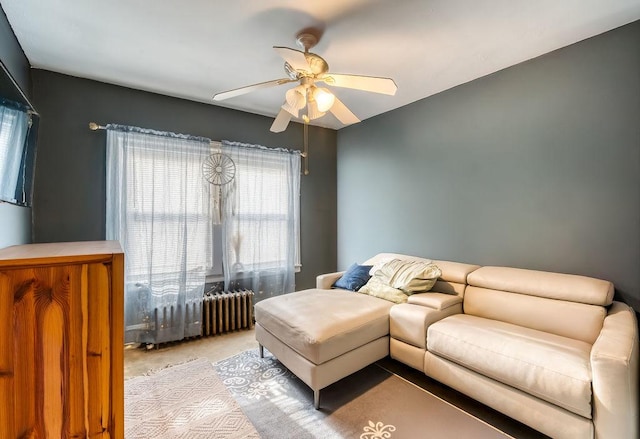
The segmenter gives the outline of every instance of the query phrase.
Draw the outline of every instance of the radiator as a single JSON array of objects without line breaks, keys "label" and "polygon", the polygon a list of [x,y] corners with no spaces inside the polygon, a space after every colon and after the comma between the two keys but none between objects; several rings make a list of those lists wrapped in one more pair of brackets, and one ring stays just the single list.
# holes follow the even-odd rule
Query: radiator
[{"label": "radiator", "polygon": [[202,309],[202,336],[207,336],[219,334],[240,329],[248,329],[253,328],[253,301],[254,295],[253,291],[247,290],[242,291],[215,293],[206,293],[203,298]]}]

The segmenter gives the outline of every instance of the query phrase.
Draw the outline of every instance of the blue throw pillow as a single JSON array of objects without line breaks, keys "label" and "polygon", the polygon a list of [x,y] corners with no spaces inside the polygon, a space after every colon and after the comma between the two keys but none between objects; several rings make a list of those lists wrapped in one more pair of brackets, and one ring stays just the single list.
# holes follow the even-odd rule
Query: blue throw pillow
[{"label": "blue throw pillow", "polygon": [[367,265],[359,265],[354,262],[347,270],[333,285],[334,288],[339,288],[353,291],[357,291],[369,281],[370,277],[369,272],[373,266]]}]

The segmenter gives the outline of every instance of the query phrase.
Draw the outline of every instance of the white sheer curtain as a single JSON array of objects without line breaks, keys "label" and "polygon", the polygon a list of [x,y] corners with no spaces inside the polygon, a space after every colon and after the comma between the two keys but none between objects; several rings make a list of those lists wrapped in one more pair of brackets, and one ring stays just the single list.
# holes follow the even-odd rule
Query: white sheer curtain
[{"label": "white sheer curtain", "polygon": [[300,262],[299,251],[300,152],[222,141],[222,152],[232,158],[236,166],[235,179],[224,188],[223,209],[223,264],[226,289],[232,289],[239,285],[254,290],[256,301],[293,291],[295,286],[295,269]]},{"label": "white sheer curtain", "polygon": [[109,124],[107,134],[107,168],[106,238],[119,240],[125,252],[125,342],[159,343],[201,334],[201,307],[206,271],[212,264],[212,206],[209,183],[202,177],[202,161],[212,153],[209,139],[153,131]]},{"label": "white sheer curtain", "polygon": [[5,102],[0,103],[0,200],[12,202],[16,202],[18,198],[16,193],[21,167],[27,134],[28,134],[29,116],[26,111],[22,111],[9,105]]}]

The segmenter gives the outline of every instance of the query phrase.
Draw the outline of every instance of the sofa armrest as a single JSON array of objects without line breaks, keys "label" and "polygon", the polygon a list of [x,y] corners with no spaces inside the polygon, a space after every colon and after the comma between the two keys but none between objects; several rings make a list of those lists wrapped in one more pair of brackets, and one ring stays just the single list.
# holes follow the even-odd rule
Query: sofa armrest
[{"label": "sofa armrest", "polygon": [[403,303],[392,306],[390,310],[390,335],[393,338],[422,349],[426,349],[427,330],[430,325],[451,315],[462,313],[462,304],[461,301],[454,305],[450,306],[444,309],[437,309],[426,306],[408,303]]},{"label": "sofa armrest", "polygon": [[600,334],[592,347],[591,357],[593,396],[593,416],[596,438],[637,438],[639,433],[638,397],[639,351],[638,328],[634,310],[625,304],[614,301],[606,317]]},{"label": "sofa armrest", "polygon": [[323,274],[316,276],[316,289],[330,289],[334,282],[340,278],[346,271],[336,272]]},{"label": "sofa armrest", "polygon": [[443,310],[462,303],[464,299],[460,296],[433,292],[429,292],[425,293],[419,293],[410,295],[407,303],[424,306],[438,310]]}]

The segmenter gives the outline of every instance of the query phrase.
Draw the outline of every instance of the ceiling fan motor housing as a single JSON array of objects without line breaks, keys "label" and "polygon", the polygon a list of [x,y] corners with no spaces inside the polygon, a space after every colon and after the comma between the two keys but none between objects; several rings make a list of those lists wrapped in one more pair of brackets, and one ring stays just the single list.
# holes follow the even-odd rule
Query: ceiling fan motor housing
[{"label": "ceiling fan motor housing", "polygon": [[312,33],[302,31],[304,32],[299,33],[296,38],[296,42],[303,50],[307,51],[313,47],[318,44],[318,36]]}]

